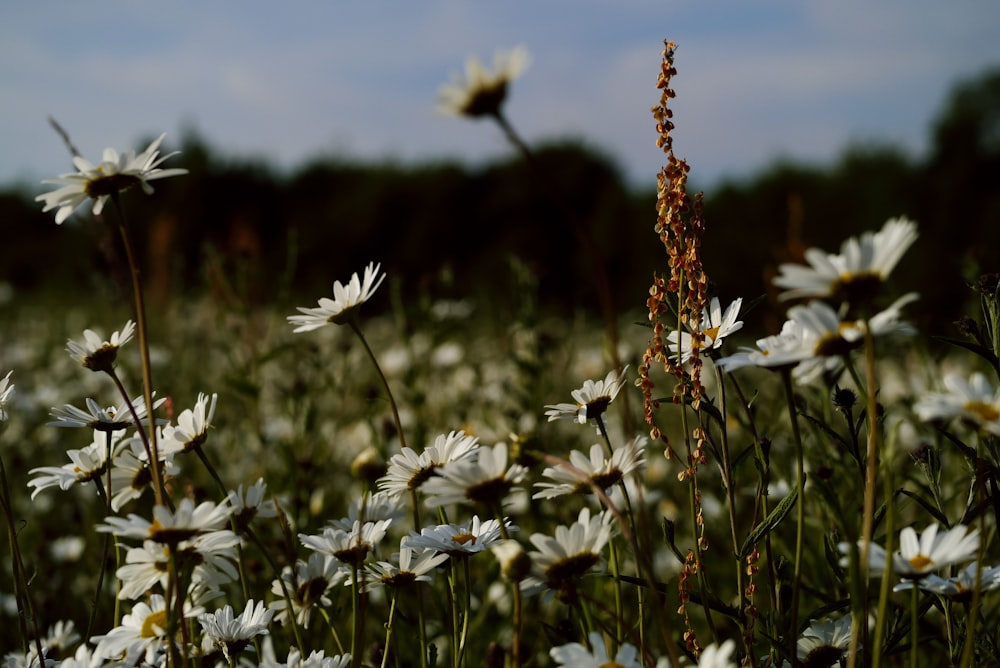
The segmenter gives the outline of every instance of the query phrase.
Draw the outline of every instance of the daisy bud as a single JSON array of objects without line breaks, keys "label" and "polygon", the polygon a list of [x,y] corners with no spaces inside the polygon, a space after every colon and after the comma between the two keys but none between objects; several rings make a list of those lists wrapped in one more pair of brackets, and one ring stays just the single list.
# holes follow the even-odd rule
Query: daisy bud
[{"label": "daisy bud", "polygon": [[513,540],[507,540],[496,544],[492,549],[500,564],[501,575],[510,582],[520,582],[530,573],[532,564],[531,559],[518,542]]},{"label": "daisy bud", "polygon": [[356,456],[352,462],[351,467],[351,473],[354,478],[373,484],[379,479],[386,475],[387,471],[387,466],[384,460],[379,453],[374,447],[368,447]]}]

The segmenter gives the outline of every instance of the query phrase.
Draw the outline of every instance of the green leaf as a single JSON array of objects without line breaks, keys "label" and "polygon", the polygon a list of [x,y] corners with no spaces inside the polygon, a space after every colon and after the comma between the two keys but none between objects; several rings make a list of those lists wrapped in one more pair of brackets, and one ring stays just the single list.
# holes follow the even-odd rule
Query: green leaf
[{"label": "green leaf", "polygon": [[747,556],[759,540],[767,533],[780,524],[794,506],[798,497],[798,489],[794,488],[791,493],[782,500],[761,523],[757,525],[744,542],[740,550],[739,557],[741,561]]}]

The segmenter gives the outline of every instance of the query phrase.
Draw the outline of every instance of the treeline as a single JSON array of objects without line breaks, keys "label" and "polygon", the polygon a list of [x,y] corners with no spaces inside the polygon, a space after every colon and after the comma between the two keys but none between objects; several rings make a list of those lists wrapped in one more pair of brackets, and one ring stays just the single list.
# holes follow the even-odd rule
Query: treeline
[{"label": "treeline", "polygon": [[[379,261],[395,280],[397,303],[420,305],[427,296],[477,299],[503,317],[525,300],[537,303],[549,312],[600,311],[599,284],[605,275],[618,312],[641,316],[651,272],[665,270],[665,255],[653,231],[655,192],[629,190],[612,161],[591,147],[567,143],[540,147],[533,165],[514,158],[474,169],[450,162],[408,166],[328,160],[311,163],[285,175],[262,163],[230,161],[191,134],[168,165],[189,168],[189,176],[157,182],[154,203],[129,194],[123,199],[138,246],[145,249],[146,278],[153,300],[176,298],[209,289],[223,299],[260,303],[289,299],[308,304],[372,260]],[[846,236],[879,227],[889,217],[906,214],[919,222],[922,237],[894,275],[901,289],[920,291],[930,333],[947,333],[971,296],[964,283],[1000,267],[1000,74],[997,70],[957,87],[931,130],[931,151],[919,162],[890,146],[854,146],[833,166],[776,165],[752,180],[722,185],[705,194],[706,267],[722,299],[763,294],[777,263],[800,258],[805,247],[815,245],[833,251]],[[37,192],[0,192],[0,213],[8,234],[0,248],[0,275],[18,294],[37,291],[79,298],[86,294],[112,294],[126,279],[117,258],[117,222],[106,209],[107,226],[80,215],[58,228],[33,200]]]}]

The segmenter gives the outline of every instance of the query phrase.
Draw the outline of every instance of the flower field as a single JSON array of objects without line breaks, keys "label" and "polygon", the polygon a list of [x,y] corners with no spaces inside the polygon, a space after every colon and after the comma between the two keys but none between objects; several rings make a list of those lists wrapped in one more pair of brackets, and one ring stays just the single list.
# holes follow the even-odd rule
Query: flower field
[{"label": "flower field", "polygon": [[[597,263],[588,277],[605,319],[551,317],[526,297],[515,317],[500,322],[472,299],[431,299],[420,309],[404,309],[391,297],[407,279],[369,257],[333,271],[313,303],[276,309],[204,295],[150,307],[131,242],[129,210],[156,206],[157,180],[186,178],[159,150],[162,135],[140,153],[107,150],[97,164],[76,155],[76,172],[47,181],[37,200],[59,225],[74,215],[115,229],[129,293],[57,309],[21,302],[0,327],[0,487],[7,551],[0,577],[0,646],[10,666],[623,666],[1000,666],[999,442],[1000,421],[1000,287],[995,273],[970,286],[981,307],[963,322],[964,338],[935,345],[911,324],[920,296],[893,281],[893,269],[921,240],[920,223],[902,216],[877,222],[836,249],[811,248],[778,269],[771,302],[757,295],[714,295],[700,249],[713,241],[700,197],[687,190],[688,165],[672,153],[673,44],[665,48],[650,138],[665,152],[649,241],[664,248],[647,294],[613,296],[618,303],[646,304],[647,321],[631,322],[613,313],[605,270]],[[495,121],[529,163],[533,155],[502,111],[509,87],[529,64],[524,49],[498,54],[491,69],[475,60],[441,95],[447,113]],[[785,314],[779,329],[767,331],[767,309]],[[594,241],[570,224],[585,254]]]}]

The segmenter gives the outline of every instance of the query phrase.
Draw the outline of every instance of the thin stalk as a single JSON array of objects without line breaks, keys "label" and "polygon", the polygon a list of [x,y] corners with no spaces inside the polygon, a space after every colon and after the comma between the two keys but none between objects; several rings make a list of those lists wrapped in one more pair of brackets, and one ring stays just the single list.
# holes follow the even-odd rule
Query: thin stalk
[{"label": "thin stalk", "polygon": [[360,340],[368,355],[380,379],[389,401],[393,416],[394,422],[400,442],[401,448],[406,447],[406,442],[398,410],[397,405],[387,379],[384,374],[373,351],[369,345],[360,328],[354,319],[351,318],[347,320],[351,328]]},{"label": "thin stalk", "polygon": [[134,304],[136,318],[138,339],[140,350],[144,397],[147,409],[148,425],[148,446],[153,487],[156,505],[164,505],[165,488],[159,461],[152,396],[152,380],[148,333],[140,271],[137,265],[127,229],[125,213],[117,192],[110,196],[119,215],[119,230],[129,266],[132,280]]},{"label": "thin stalk", "polygon": [[798,621],[800,598],[802,557],[804,541],[804,526],[805,522],[804,503],[804,488],[805,480],[803,448],[794,401],[794,395],[790,366],[782,369],[782,374],[792,431],[794,445],[796,453],[796,485],[797,495],[796,506],[797,516],[792,598],[790,614],[790,625],[788,629],[789,653],[794,667],[798,663],[796,648],[798,632]]},{"label": "thin stalk", "polygon": [[[739,555],[740,546],[737,534],[734,485],[732,463],[728,435],[728,430],[723,419],[720,429],[722,448],[722,469],[723,479],[726,489],[731,538],[734,555]],[[737,586],[739,593],[740,622],[742,627],[744,612],[746,608],[746,599],[744,581],[744,566],[737,558],[736,563]],[[723,416],[727,416],[726,389],[722,371],[719,367],[715,366],[716,379],[719,390],[719,411]],[[750,652],[751,648],[747,646],[746,651]]]},{"label": "thin stalk", "polygon": [[[962,652],[960,668],[968,668],[973,658],[976,637],[975,635],[981,601],[982,589],[982,572],[986,541],[982,538],[986,531],[986,512],[979,512],[979,531],[980,539],[977,554],[975,584],[967,616],[966,636]],[[975,480],[978,505],[985,504],[985,477],[986,473],[983,452],[982,438],[977,438],[976,471]]]},{"label": "thin stalk", "polygon": [[[523,606],[522,595],[519,582],[512,582],[513,594],[513,626],[512,655],[514,668],[521,668],[523,664],[522,659],[521,651],[523,623]],[[503,517],[502,507],[498,506],[495,510],[495,515],[498,521],[501,537],[505,540],[510,540],[510,535]]]},{"label": "thin stalk", "polygon": [[393,623],[396,606],[398,592],[393,589],[388,619],[386,625],[386,635],[383,652],[382,660],[380,664],[381,668],[386,668],[388,658],[390,651],[390,645],[392,637]]},{"label": "thin stalk", "polygon": [[471,590],[470,560],[469,555],[463,555],[461,558],[463,569],[465,591],[463,619],[460,635],[458,665],[463,667],[470,625],[472,595]]},{"label": "thin stalk", "polygon": [[[417,603],[417,622],[420,647],[420,664],[421,668],[427,668],[427,657],[428,653],[426,631],[425,614],[423,592],[422,588],[416,587]],[[411,504],[413,511],[414,532],[418,532],[421,530],[420,511],[416,489],[410,489]]]},{"label": "thin stalk", "polygon": [[918,668],[919,663],[918,658],[920,653],[918,649],[919,637],[919,590],[915,583],[911,590],[911,636],[910,659],[910,668]]},{"label": "thin stalk", "polygon": [[360,585],[358,577],[359,573],[359,568],[357,563],[351,563],[351,570],[352,594],[352,616],[353,628],[351,644],[352,668],[360,668],[362,661],[362,657],[360,653],[363,644],[364,622],[363,616],[361,613],[361,596]]},{"label": "thin stalk", "polygon": [[449,606],[451,614],[451,646],[452,664],[453,668],[459,668],[460,655],[459,654],[459,617],[457,587],[457,575],[454,560],[449,559],[447,575],[448,587],[448,594]]}]

